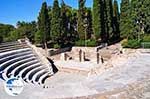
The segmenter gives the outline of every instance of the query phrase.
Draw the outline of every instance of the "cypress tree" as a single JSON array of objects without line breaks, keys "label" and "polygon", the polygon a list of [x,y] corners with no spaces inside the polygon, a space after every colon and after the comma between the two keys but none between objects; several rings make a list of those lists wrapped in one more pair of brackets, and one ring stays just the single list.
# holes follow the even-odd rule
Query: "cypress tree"
[{"label": "cypress tree", "polygon": [[132,9],[131,11],[131,5],[129,1],[130,0],[122,0],[121,7],[120,23],[120,30],[121,32],[120,33],[122,38],[132,39],[133,37],[133,35],[131,35],[133,32],[134,25],[133,27],[132,22],[133,24],[132,18],[133,16],[131,14]]},{"label": "cypress tree", "polygon": [[76,24],[78,24],[77,28],[79,36],[80,39],[83,40],[85,39],[85,23],[84,25],[85,19],[85,0],[79,0],[79,4],[78,17],[78,23]]},{"label": "cypress tree", "polygon": [[102,6],[100,2],[102,0],[93,0],[93,12],[92,10],[93,14],[92,13],[93,17],[93,29],[95,36],[96,40],[100,40],[101,34],[101,13],[102,15],[100,7]]},{"label": "cypress tree", "polygon": [[108,42],[109,38],[109,34],[111,26],[111,13],[112,13],[110,9],[110,2],[107,1],[107,2],[104,0],[94,0],[93,7],[93,28],[95,35],[95,36],[98,41],[102,40],[100,41],[104,43]]},{"label": "cypress tree", "polygon": [[118,4],[117,0],[114,0],[113,11],[115,13],[113,13],[114,27],[114,32],[113,36],[115,40],[116,38],[116,40],[120,38],[120,32],[119,25],[119,21],[120,17],[119,19],[120,16],[119,11]]},{"label": "cypress tree", "polygon": [[147,5],[143,3],[145,3],[145,0],[140,1],[142,0],[133,0],[135,1],[131,1],[132,9],[132,17],[133,15],[132,20],[134,23],[134,29],[133,27],[134,31],[134,35],[133,35],[136,40],[137,38],[139,42],[142,38],[143,34],[145,34],[146,31],[147,33],[146,28],[147,26],[146,25],[149,20],[146,20],[148,16],[147,16],[149,12],[146,11],[147,6],[144,5]]},{"label": "cypress tree", "polygon": [[[45,1],[42,5],[41,11],[40,11],[38,19],[38,30],[39,30],[38,34],[38,38],[39,38],[43,39],[40,41],[43,41],[38,43],[41,43],[43,44],[43,47],[47,47],[46,46],[47,41],[50,36],[50,30],[49,23],[50,25],[49,20],[48,10],[46,2]],[[37,36],[36,34],[35,36]]]},{"label": "cypress tree", "polygon": [[63,0],[62,0],[61,7],[61,38],[62,44],[60,45],[65,46],[66,45],[68,41],[68,36],[69,30],[68,26],[69,28],[68,23],[69,25],[69,19],[67,15],[67,11],[68,13],[67,8],[67,7],[64,2]]},{"label": "cypress tree", "polygon": [[71,15],[69,19],[70,19],[70,23],[69,21],[70,27],[69,31],[70,35],[70,38],[69,39],[72,45],[73,44],[74,46],[75,42],[76,41],[79,39],[79,35],[77,31],[77,23],[78,19],[77,16],[78,18],[77,13],[78,13],[77,9],[70,9],[71,11]]},{"label": "cypress tree", "polygon": [[61,24],[60,26],[61,22],[60,13],[60,9],[59,5],[58,0],[54,0],[52,11],[51,27],[51,31],[52,41],[55,43],[59,43],[60,42],[61,30]]},{"label": "cypress tree", "polygon": [[91,8],[87,8],[86,11],[86,20],[87,18],[86,22],[87,26],[86,27],[86,39],[91,39],[92,33],[93,35],[92,24],[92,13]]},{"label": "cypress tree", "polygon": [[144,29],[145,33],[150,34],[150,8],[149,3],[150,5],[150,0],[143,0],[143,7],[142,5],[144,14],[143,18],[144,16],[145,20],[144,19],[145,27],[144,25],[145,28]]},{"label": "cypress tree", "polygon": [[150,1],[145,0],[139,1],[141,0],[133,0],[135,1],[131,1],[133,9],[132,7],[133,12],[132,10],[133,15],[135,15],[133,20],[134,20],[138,23],[136,24],[139,29],[138,32],[146,33],[147,32],[147,34],[149,30],[147,31],[148,27],[147,29],[146,27],[148,26],[149,28],[150,23],[148,22],[150,22],[149,18],[150,20],[149,14],[149,10],[147,9],[150,9],[150,7],[147,5],[150,4]]},{"label": "cypress tree", "polygon": [[51,36],[52,38],[51,34],[52,36],[51,31],[51,26],[52,14],[52,7],[50,5],[48,8],[49,21],[50,34],[49,39],[50,41],[52,39]]},{"label": "cypress tree", "polygon": [[104,7],[105,14],[104,12],[105,16],[104,15],[105,19],[105,34],[103,35],[107,35],[105,37],[106,40],[104,41],[108,42],[109,38],[112,37],[113,29],[114,31],[113,24],[113,13],[112,0],[104,0],[104,5],[105,9]]}]

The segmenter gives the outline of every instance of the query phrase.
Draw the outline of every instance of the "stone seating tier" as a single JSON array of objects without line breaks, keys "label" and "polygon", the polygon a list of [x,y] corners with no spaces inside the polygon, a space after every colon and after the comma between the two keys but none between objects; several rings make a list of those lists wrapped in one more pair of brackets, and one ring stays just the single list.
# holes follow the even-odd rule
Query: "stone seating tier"
[{"label": "stone seating tier", "polygon": [[51,73],[49,72],[49,68],[43,64],[41,60],[39,59],[38,55],[34,52],[32,48],[30,47],[24,42],[21,43],[17,41],[13,41],[15,42],[11,42],[1,43],[0,46],[0,73],[2,73],[3,80],[6,80],[11,77],[18,77],[22,79],[27,83],[31,83],[29,82],[36,84],[44,84],[45,80],[49,77]]}]

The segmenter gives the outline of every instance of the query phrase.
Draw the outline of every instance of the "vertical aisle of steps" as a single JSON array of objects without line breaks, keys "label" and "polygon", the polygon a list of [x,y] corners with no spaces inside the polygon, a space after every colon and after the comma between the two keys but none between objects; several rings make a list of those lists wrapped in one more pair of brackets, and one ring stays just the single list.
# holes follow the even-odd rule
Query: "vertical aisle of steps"
[{"label": "vertical aisle of steps", "polygon": [[24,41],[25,42],[13,41],[15,42],[11,42],[1,43],[0,46],[0,79],[4,80],[4,81],[11,77],[19,77],[27,83],[40,84],[44,84],[45,80],[53,74],[51,64],[44,64],[40,58],[41,57],[37,54],[36,53],[33,48],[32,48]]}]

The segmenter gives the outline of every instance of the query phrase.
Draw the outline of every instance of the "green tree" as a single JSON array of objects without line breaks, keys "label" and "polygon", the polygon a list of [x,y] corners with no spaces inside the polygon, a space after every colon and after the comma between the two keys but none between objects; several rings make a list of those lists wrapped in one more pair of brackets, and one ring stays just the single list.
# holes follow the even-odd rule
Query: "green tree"
[{"label": "green tree", "polygon": [[145,24],[144,29],[145,33],[150,34],[150,8],[149,3],[150,5],[150,0],[143,0],[143,6],[142,4],[143,9],[142,9],[144,13],[143,19],[144,18],[145,18],[144,22]]},{"label": "green tree", "polygon": [[42,43],[44,48],[48,46],[46,44],[50,37],[50,25],[48,11],[47,3],[45,1],[42,5],[41,11],[40,11],[38,19],[38,30],[39,30],[41,34],[40,35],[42,39]]},{"label": "green tree", "polygon": [[93,14],[92,13],[93,17],[93,29],[95,36],[96,39],[99,40],[101,36],[100,37],[101,33],[101,13],[102,15],[101,11],[100,6],[101,8],[101,2],[100,1],[102,0],[93,0],[93,12],[92,10]]},{"label": "green tree", "polygon": [[120,37],[120,30],[119,26],[120,16],[119,11],[118,4],[117,0],[114,0],[113,11],[114,12],[113,15],[113,23],[114,27],[113,36],[115,40],[119,39]]},{"label": "green tree", "polygon": [[16,29],[16,30],[11,31],[9,37],[8,36],[8,41],[15,41],[21,38],[21,32]]},{"label": "green tree", "polygon": [[52,14],[52,6],[49,6],[48,9],[49,21],[49,23],[50,35],[48,39],[49,43],[50,42],[52,38],[51,39],[52,35],[51,30],[51,26]]},{"label": "green tree", "polygon": [[85,0],[79,0],[79,4],[78,15],[78,21],[77,26],[78,24],[77,29],[79,36],[80,39],[83,40],[85,39]]},{"label": "green tree", "polygon": [[61,7],[61,45],[62,47],[68,44],[69,41],[68,40],[69,36],[68,38],[69,30],[69,15],[67,15],[68,11],[68,7],[67,6],[64,2],[63,0],[62,0]]},{"label": "green tree", "polygon": [[67,12],[71,13],[69,15],[69,28],[70,26],[69,31],[69,35],[70,33],[69,40],[71,42],[68,42],[72,45],[76,44],[75,43],[75,40],[76,42],[79,38],[79,35],[77,31],[77,24],[78,18],[77,13],[78,13],[77,9],[75,9],[69,8],[70,11]]},{"label": "green tree", "polygon": [[113,34],[114,29],[113,24],[113,13],[112,0],[104,0],[104,6],[103,4],[104,8],[104,21],[105,25],[104,23],[105,28],[102,28],[106,30],[103,30],[103,32],[105,34],[103,34],[105,38],[104,37],[105,40],[103,41],[108,42],[109,38],[111,38]]},{"label": "green tree", "polygon": [[120,23],[120,33],[122,38],[132,39],[135,37],[131,34],[133,34],[133,27],[134,29],[133,22],[135,21],[132,21],[132,17],[134,17],[130,14],[132,14],[131,11],[132,11],[131,8],[131,2],[130,4],[129,0],[122,0],[121,7]]},{"label": "green tree", "polygon": [[26,22],[22,21],[23,22],[18,21],[17,24],[17,30],[16,31],[20,32],[20,36],[24,38],[25,37],[27,37],[33,44],[34,42],[34,36],[37,30],[37,23],[34,21],[30,22]]},{"label": "green tree", "polygon": [[39,29],[35,34],[34,38],[35,40],[35,44],[37,45],[42,44],[42,38],[41,34],[42,34]]},{"label": "green tree", "polygon": [[100,42],[107,43],[109,39],[109,33],[110,35],[113,29],[112,28],[112,2],[111,0],[107,1],[103,0],[94,0],[93,7],[93,31],[94,29],[95,36],[98,42]]},{"label": "green tree", "polygon": [[141,40],[144,34],[146,33],[150,33],[149,29],[150,30],[148,27],[150,27],[150,19],[149,14],[150,14],[148,9],[150,9],[150,7],[147,5],[150,4],[150,1],[145,0],[139,1],[141,0],[133,0],[135,1],[131,1],[132,9],[132,20],[134,24],[134,31],[135,33],[133,34],[136,34],[135,37],[136,38],[139,40]]},{"label": "green tree", "polygon": [[3,42],[8,41],[10,40],[8,39],[10,35],[10,32],[15,30],[15,27],[11,25],[7,24],[1,24],[0,22],[0,42],[1,42],[5,41]]},{"label": "green tree", "polygon": [[92,13],[91,8],[87,8],[86,11],[85,15],[86,17],[86,28],[85,26],[86,32],[86,39],[91,39],[92,37],[93,32],[92,25]]},{"label": "green tree", "polygon": [[52,11],[51,27],[51,37],[53,42],[55,43],[59,43],[60,42],[61,32],[61,24],[60,26],[61,22],[60,14],[61,16],[60,9],[59,5],[58,0],[54,0]]}]

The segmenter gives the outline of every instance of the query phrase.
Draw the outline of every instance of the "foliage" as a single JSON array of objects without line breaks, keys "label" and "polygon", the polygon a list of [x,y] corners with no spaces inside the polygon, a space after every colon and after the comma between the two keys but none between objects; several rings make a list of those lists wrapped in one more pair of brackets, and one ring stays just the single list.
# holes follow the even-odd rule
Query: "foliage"
[{"label": "foliage", "polygon": [[57,49],[61,48],[59,44],[54,44],[54,48]]},{"label": "foliage", "polygon": [[128,40],[126,39],[122,41],[122,46],[125,48],[135,48],[135,49],[140,47],[140,43],[141,44],[138,40]]},{"label": "foliage", "polygon": [[16,29],[13,25],[0,24],[0,42],[7,41],[11,41],[16,40],[20,38],[28,38],[32,43],[39,44],[43,44],[42,47],[45,47],[46,44],[52,46],[56,48],[72,46],[72,45],[83,46],[95,46],[101,42],[106,43],[112,44],[119,41],[121,36],[123,40],[122,45],[129,48],[138,48],[140,44],[139,45],[141,39],[143,43],[144,42],[149,42],[150,40],[150,13],[149,8],[150,0],[122,0],[121,5],[121,9],[119,13],[119,9],[117,0],[93,0],[93,5],[92,9],[85,6],[86,0],[78,0],[79,5],[78,9],[74,9],[68,5],[65,4],[63,0],[62,1],[61,6],[59,6],[59,0],[54,0],[53,6],[47,6],[46,2],[43,3],[38,17],[38,21],[26,22],[22,21],[22,22],[18,21]]},{"label": "foliage", "polygon": [[142,40],[142,42],[150,42],[150,35],[145,35]]},{"label": "foliage", "polygon": [[121,45],[125,48],[128,44],[128,40],[127,39],[123,39],[121,42]]},{"label": "foliage", "polygon": [[130,7],[131,3],[130,5],[129,0],[122,0],[121,7],[120,23],[121,37],[124,38],[132,38],[130,34],[132,34],[133,30],[132,29],[133,27],[131,23],[131,13],[130,9],[131,11]]},{"label": "foliage", "polygon": [[6,37],[7,40],[5,41],[15,41],[19,39],[20,37],[21,39],[21,36],[20,31],[16,30],[10,32],[10,36],[7,38]]},{"label": "foliage", "polygon": [[86,40],[87,46],[89,47],[93,47],[97,46],[97,44],[96,40],[92,39],[88,39],[90,40]]},{"label": "foliage", "polygon": [[92,38],[93,31],[92,26],[92,13],[91,8],[86,8],[85,14],[86,16],[85,15],[86,19],[86,22],[85,20],[86,28],[85,26],[86,32],[86,39],[88,39]]},{"label": "foliage", "polygon": [[85,24],[86,26],[85,21],[85,0],[79,0],[79,6],[78,15],[78,19],[77,23],[78,21],[77,26],[78,24],[77,29],[79,36],[79,38],[83,40],[85,39],[85,30],[86,32],[85,28]]},{"label": "foliage", "polygon": [[[37,35],[39,36],[35,38],[41,38],[42,42],[40,42],[40,43],[44,44],[42,45],[46,47],[45,44],[46,42],[47,44],[47,42],[50,38],[50,23],[48,11],[47,3],[45,1],[42,5],[41,11],[40,11],[38,19],[38,30],[41,31],[37,33],[42,33]],[[40,41],[37,41],[35,42],[39,42]],[[42,37],[39,37],[40,36]]]},{"label": "foliage", "polygon": [[7,38],[9,38],[10,32],[15,30],[15,27],[11,25],[7,24],[0,24],[0,43],[4,41],[7,41]]},{"label": "foliage", "polygon": [[53,42],[58,43],[60,43],[57,41],[59,41],[61,34],[61,24],[60,26],[61,22],[60,13],[61,15],[60,10],[60,9],[59,5],[58,0],[54,0],[52,11],[51,27],[51,37]]},{"label": "foliage", "polygon": [[80,40],[76,41],[75,45],[78,46],[93,47],[97,46],[97,44],[96,40],[90,39],[87,40]]},{"label": "foliage", "polygon": [[99,41],[101,40],[101,42],[108,43],[110,39],[111,39],[111,40],[115,38],[115,39],[119,39],[120,35],[119,26],[119,19],[120,19],[119,17],[118,4],[116,0],[112,4],[112,0],[94,0],[93,7],[93,28],[96,39]]},{"label": "foliage", "polygon": [[102,23],[104,23],[104,25],[102,29],[102,36],[103,34],[102,39],[104,42],[108,42],[109,38],[111,38],[113,35],[114,28],[113,25],[113,11],[114,13],[113,8],[112,0],[104,0],[103,4],[104,8],[103,7],[104,11],[104,16],[101,18],[103,18]]},{"label": "foliage", "polygon": [[100,0],[93,0],[93,15],[92,13],[93,17],[93,29],[95,36],[95,37],[97,40],[100,39],[101,29],[101,13],[102,15],[101,11],[100,6],[101,8]]},{"label": "foliage", "polygon": [[69,26],[70,22],[69,17],[71,17],[71,12],[69,8],[64,2],[63,0],[62,0],[61,9],[61,39],[60,37],[61,41],[59,43],[62,43],[60,44],[62,48],[64,46],[65,46],[69,43],[69,39],[70,35],[69,36],[70,32],[69,29],[70,31],[70,24]]},{"label": "foliage", "polygon": [[120,26],[121,34],[122,38],[135,39],[140,39],[142,38],[138,38],[142,35],[140,34],[150,33],[149,29],[150,25],[149,22],[150,24],[149,9],[150,7],[148,5],[150,2],[149,0],[130,0],[132,1],[128,0],[123,0],[121,6],[121,22]]},{"label": "foliage", "polygon": [[35,44],[42,44],[42,38],[41,33],[42,35],[41,31],[37,31],[35,34],[35,39],[34,37],[35,41]]},{"label": "foliage", "polygon": [[114,0],[113,9],[113,34],[112,38],[118,40],[120,39],[120,26],[119,28],[120,20],[120,16],[119,11],[118,4],[117,0]]},{"label": "foliage", "polygon": [[17,30],[15,31],[18,31],[20,35],[20,38],[24,38],[27,37],[33,44],[34,40],[34,36],[37,30],[36,26],[37,28],[37,25],[35,21],[30,22],[26,22],[22,21],[23,22],[18,21],[17,24]]}]

